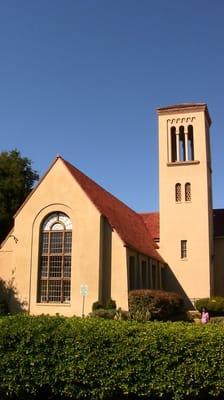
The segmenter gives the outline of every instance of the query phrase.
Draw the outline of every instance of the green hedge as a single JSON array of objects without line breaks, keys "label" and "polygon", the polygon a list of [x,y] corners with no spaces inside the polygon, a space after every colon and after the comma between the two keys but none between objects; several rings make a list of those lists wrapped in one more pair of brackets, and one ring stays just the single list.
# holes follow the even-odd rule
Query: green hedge
[{"label": "green hedge", "polygon": [[153,319],[166,320],[175,315],[183,311],[183,300],[179,294],[173,292],[169,292],[162,290],[141,289],[139,290],[133,290],[129,292],[129,310],[131,315],[133,319],[141,321]]},{"label": "green hedge", "polygon": [[196,307],[201,313],[202,309],[202,308],[206,308],[211,316],[224,316],[224,297],[219,296],[215,296],[217,297],[204,298],[197,300],[195,304]]},{"label": "green hedge", "polygon": [[103,305],[101,302],[97,301],[92,304],[92,313],[89,314],[89,316],[94,317],[98,317],[108,319],[114,319],[114,318],[116,314],[116,301],[109,299],[106,305]]},{"label": "green hedge", "polygon": [[17,316],[0,318],[0,400],[11,399],[28,400],[41,399],[86,399],[90,400],[133,399],[184,399],[203,398],[207,399],[211,396],[224,396],[224,329],[218,324],[204,326],[184,323],[169,323],[151,322],[144,324],[124,321],[120,322],[90,318],[88,319],[53,317],[37,317]]}]

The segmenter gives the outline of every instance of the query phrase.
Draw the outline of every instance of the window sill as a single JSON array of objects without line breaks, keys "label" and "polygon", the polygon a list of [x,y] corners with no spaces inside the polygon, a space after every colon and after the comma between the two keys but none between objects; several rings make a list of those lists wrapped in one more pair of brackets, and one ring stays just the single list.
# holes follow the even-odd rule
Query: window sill
[{"label": "window sill", "polygon": [[48,302],[44,302],[42,303],[37,303],[34,305],[39,306],[48,306],[53,307],[51,306],[60,307],[70,307],[71,305],[71,303],[58,303],[50,302],[46,303]]},{"label": "window sill", "polygon": [[188,258],[181,258],[180,261],[188,261]]},{"label": "window sill", "polygon": [[200,162],[199,160],[195,160],[193,161],[186,161],[172,162],[168,162],[167,165],[168,167],[177,166],[195,165],[199,164]]},{"label": "window sill", "polygon": [[193,202],[191,201],[186,201],[180,202],[182,201],[176,201],[175,204],[190,204]]}]

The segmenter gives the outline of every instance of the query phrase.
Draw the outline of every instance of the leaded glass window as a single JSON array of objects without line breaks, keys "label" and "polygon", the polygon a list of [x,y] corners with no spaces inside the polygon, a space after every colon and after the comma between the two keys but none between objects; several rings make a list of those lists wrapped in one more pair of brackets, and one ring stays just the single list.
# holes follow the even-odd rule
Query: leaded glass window
[{"label": "leaded glass window", "polygon": [[71,262],[72,240],[72,223],[69,217],[63,213],[59,212],[52,213],[43,222],[40,234],[40,244],[39,267],[38,292],[38,302],[65,303],[69,303],[71,295]]},{"label": "leaded glass window", "polygon": [[175,201],[177,202],[181,202],[181,184],[179,183],[178,182],[175,186]]},{"label": "leaded glass window", "polygon": [[191,200],[191,185],[190,183],[186,183],[185,186],[185,201],[186,201],[190,202]]}]

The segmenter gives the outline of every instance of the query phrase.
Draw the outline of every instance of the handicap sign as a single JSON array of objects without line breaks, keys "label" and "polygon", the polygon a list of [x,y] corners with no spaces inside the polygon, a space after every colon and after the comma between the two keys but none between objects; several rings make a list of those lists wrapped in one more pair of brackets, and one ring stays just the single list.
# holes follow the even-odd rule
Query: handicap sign
[{"label": "handicap sign", "polygon": [[80,292],[81,296],[87,296],[88,294],[88,285],[86,284],[81,284],[80,287]]}]

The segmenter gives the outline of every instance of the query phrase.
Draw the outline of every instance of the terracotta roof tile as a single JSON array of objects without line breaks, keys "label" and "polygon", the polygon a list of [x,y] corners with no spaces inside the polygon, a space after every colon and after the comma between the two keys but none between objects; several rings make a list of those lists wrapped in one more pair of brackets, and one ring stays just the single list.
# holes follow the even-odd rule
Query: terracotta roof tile
[{"label": "terracotta roof tile", "polygon": [[[159,213],[160,212],[154,212],[152,213],[142,213],[140,214],[151,233],[152,238],[155,239],[159,239],[160,237]],[[214,235],[214,237],[220,236],[224,236],[224,209],[214,209],[213,212]]]},{"label": "terracotta roof tile", "polygon": [[113,229],[115,229],[125,245],[138,251],[139,252],[149,256],[152,258],[164,262],[156,250],[156,246],[153,241],[149,230],[144,222],[142,217],[126,205],[104,189],[67,161],[62,158],[61,159],[64,163],[72,175],[82,188],[101,214],[105,216]]},{"label": "terracotta roof tile", "polygon": [[149,213],[140,213],[140,214],[144,221],[147,227],[150,232],[153,239],[157,239],[157,241],[160,237],[160,225],[159,216],[159,212],[151,212]]}]

